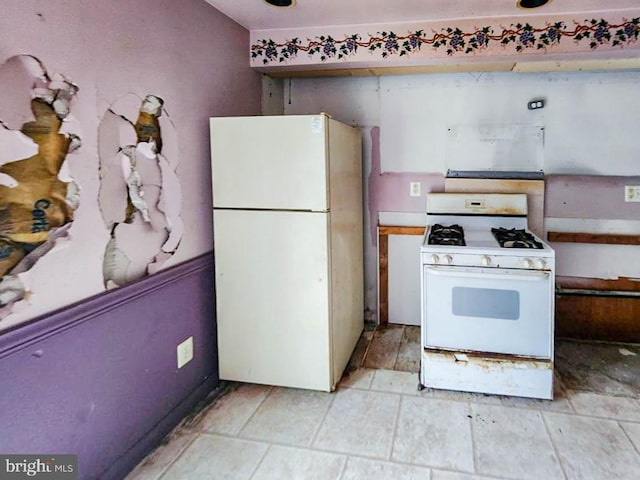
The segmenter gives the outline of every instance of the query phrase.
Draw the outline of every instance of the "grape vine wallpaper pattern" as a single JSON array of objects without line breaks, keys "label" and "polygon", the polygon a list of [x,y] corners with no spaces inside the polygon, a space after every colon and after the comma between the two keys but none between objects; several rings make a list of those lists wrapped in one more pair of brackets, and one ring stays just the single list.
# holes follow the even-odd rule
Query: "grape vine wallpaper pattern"
[{"label": "grape vine wallpaper pattern", "polygon": [[576,46],[586,50],[594,50],[602,47],[619,48],[637,41],[640,34],[640,17],[623,19],[616,23],[603,19],[589,19],[571,24],[565,21],[551,22],[537,28],[529,23],[512,23],[507,27],[484,26],[479,28],[464,29],[460,27],[446,27],[430,30],[422,29],[400,33],[389,30],[371,34],[351,33],[339,38],[328,34],[318,35],[304,41],[297,37],[279,42],[270,38],[256,40],[250,47],[252,62],[264,65],[285,63],[305,52],[313,61],[343,60],[363,50],[370,51],[378,60],[396,56],[410,56],[426,46],[437,52],[445,52],[447,56],[470,55],[482,54],[493,47],[503,48],[504,53],[523,53],[528,50],[549,53],[557,50],[561,43],[573,41]]}]

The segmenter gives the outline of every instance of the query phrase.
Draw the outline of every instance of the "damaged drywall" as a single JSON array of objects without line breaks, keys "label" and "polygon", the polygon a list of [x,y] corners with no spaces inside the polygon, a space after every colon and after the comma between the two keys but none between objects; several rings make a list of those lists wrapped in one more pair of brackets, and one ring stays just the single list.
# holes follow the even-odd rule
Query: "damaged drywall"
[{"label": "damaged drywall", "polygon": [[111,236],[105,251],[103,266],[103,280],[106,288],[118,287],[157,271],[176,251],[183,234],[183,224],[180,216],[182,199],[180,183],[176,173],[178,155],[175,129],[164,108],[164,102],[160,97],[149,94],[144,99],[129,93],[112,104],[103,117],[99,129],[100,181],[99,203],[103,218]]},{"label": "damaged drywall", "polygon": [[78,87],[61,73],[48,73],[42,62],[33,56],[20,55],[11,58],[0,66],[0,87],[4,93],[0,102],[0,202],[0,320],[10,314],[14,303],[28,297],[26,276],[29,269],[60,242],[67,238],[74,212],[79,206],[79,187],[72,178],[66,157],[81,146],[80,137],[75,133],[77,124],[70,116],[72,101],[78,92]]}]

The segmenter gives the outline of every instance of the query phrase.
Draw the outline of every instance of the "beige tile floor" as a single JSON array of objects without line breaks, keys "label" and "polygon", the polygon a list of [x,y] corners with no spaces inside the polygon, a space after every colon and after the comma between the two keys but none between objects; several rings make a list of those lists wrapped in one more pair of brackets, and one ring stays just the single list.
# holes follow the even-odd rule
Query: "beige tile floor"
[{"label": "beige tile floor", "polygon": [[640,345],[610,345],[563,342],[557,343],[556,399],[548,401],[426,389],[418,392],[419,333],[412,327],[393,327],[366,331],[336,392],[326,393],[248,384],[228,384],[221,395],[174,430],[163,445],[153,452],[128,476],[126,480],[179,479],[425,479],[429,480],[546,479],[640,479]]}]

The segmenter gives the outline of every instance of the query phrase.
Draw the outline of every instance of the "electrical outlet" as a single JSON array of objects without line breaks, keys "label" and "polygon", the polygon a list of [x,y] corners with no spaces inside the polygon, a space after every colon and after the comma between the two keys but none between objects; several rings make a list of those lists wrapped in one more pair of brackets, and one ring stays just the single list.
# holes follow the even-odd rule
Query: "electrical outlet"
[{"label": "electrical outlet", "polygon": [[193,359],[193,336],[191,336],[177,346],[177,368],[181,368],[188,363]]},{"label": "electrical outlet", "polygon": [[629,185],[625,185],[625,202],[640,202],[640,185],[633,186]]},{"label": "electrical outlet", "polygon": [[544,104],[545,104],[544,100],[540,99],[528,102],[527,106],[529,110],[532,110],[544,108]]},{"label": "electrical outlet", "polygon": [[410,193],[409,193],[411,197],[417,197],[421,196],[421,183],[419,182],[410,182]]}]

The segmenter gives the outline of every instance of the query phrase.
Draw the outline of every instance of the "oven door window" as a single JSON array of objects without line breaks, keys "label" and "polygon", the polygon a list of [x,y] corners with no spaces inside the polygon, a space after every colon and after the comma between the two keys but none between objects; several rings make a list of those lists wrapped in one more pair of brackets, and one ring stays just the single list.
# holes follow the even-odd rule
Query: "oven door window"
[{"label": "oven door window", "polygon": [[504,290],[489,288],[457,287],[453,287],[452,292],[452,315],[461,316],[510,320],[517,320],[520,316],[520,293],[516,290]]},{"label": "oven door window", "polygon": [[511,269],[435,266],[424,265],[423,272],[422,315],[424,346],[449,350],[465,350],[519,355],[543,358],[550,358],[552,349],[553,311],[554,300],[553,295],[554,282],[549,272]]}]

